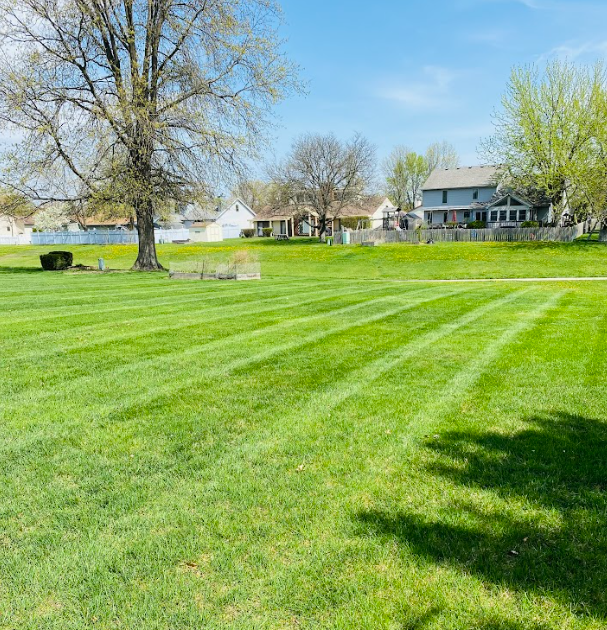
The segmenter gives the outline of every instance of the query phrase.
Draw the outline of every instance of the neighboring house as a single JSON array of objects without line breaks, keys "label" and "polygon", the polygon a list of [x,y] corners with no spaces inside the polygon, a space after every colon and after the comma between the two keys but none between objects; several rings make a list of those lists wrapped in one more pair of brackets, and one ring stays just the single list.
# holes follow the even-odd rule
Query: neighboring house
[{"label": "neighboring house", "polygon": [[216,242],[223,241],[223,229],[217,222],[194,222],[189,229],[189,233],[190,241],[195,242]]},{"label": "neighboring house", "polygon": [[379,196],[368,196],[347,205],[338,212],[337,218],[331,220],[330,226],[334,231],[338,231],[343,228],[341,218],[358,218],[365,219],[367,226],[372,229],[381,229],[385,227],[390,220],[394,217],[398,210],[388,198]]},{"label": "neighboring house", "polygon": [[[347,204],[333,214],[329,214],[327,218],[327,234],[330,235],[344,228],[344,219],[360,219],[361,227],[365,225],[371,228],[388,229],[393,229],[394,219],[398,224],[398,216],[403,214],[385,197],[370,196]],[[318,236],[318,213],[310,208],[304,208],[296,205],[288,206],[280,208],[267,207],[258,211],[254,222],[256,235],[261,236],[263,228],[272,228],[274,234],[283,234],[289,236]],[[418,218],[412,216],[410,221],[414,221]],[[352,224],[350,220],[346,224]]]},{"label": "neighboring house", "polygon": [[371,217],[371,228],[376,229],[383,229],[386,224],[386,220],[393,218],[398,211],[398,209],[387,197],[382,200],[379,198],[373,198],[379,202],[375,208]]},{"label": "neighboring house", "polygon": [[[129,229],[135,226],[131,226],[131,221],[128,217],[109,219],[105,219],[97,217],[89,217],[85,218],[86,230],[94,230],[98,232],[104,232]],[[71,226],[77,226],[77,229],[83,229],[81,225],[77,223],[71,223],[68,227],[69,231]]]},{"label": "neighboring house", "polygon": [[313,236],[317,235],[317,230],[316,226],[318,217],[317,213],[310,209],[302,209],[296,206],[287,206],[282,208],[266,207],[258,210],[253,221],[256,236],[263,236],[263,229],[271,228],[274,235],[299,236]]},{"label": "neighboring house", "polygon": [[223,229],[224,238],[237,238],[243,229],[252,229],[256,214],[246,203],[239,198],[236,198],[229,201],[226,206],[220,209],[215,220]]},{"label": "neighboring house", "polygon": [[500,185],[500,166],[489,166],[464,167],[452,169],[437,169],[431,173],[423,188],[423,201],[420,209],[423,213],[423,220],[429,226],[442,226],[448,224],[464,224],[474,221],[486,222],[487,227],[518,227],[522,222],[531,220],[546,224],[551,218],[551,209],[549,203],[535,204],[516,192],[507,190]]},{"label": "neighboring house", "polygon": [[181,221],[181,227],[188,229],[196,222],[217,222],[223,229],[223,238],[237,238],[243,229],[250,229],[254,227],[255,212],[243,201],[239,198],[235,198],[228,201],[225,205],[212,207],[196,203],[187,205],[180,214],[171,216],[171,225],[175,227],[177,222]]},{"label": "neighboring house", "polygon": [[0,215],[0,237],[19,237],[23,236],[26,237],[31,235],[34,225],[34,221],[33,217],[20,218],[16,218],[6,215]]}]

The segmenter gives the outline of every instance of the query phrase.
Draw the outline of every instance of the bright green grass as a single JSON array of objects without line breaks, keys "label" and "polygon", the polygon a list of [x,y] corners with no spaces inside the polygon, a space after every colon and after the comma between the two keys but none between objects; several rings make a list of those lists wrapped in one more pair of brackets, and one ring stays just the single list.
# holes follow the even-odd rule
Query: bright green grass
[{"label": "bright green grass", "polygon": [[[197,260],[207,257],[227,260],[237,250],[248,248],[260,259],[264,275],[274,277],[378,279],[498,278],[582,276],[607,276],[607,245],[603,243],[582,241],[571,243],[440,243],[431,246],[399,244],[368,248],[357,246],[328,246],[309,239],[293,239],[288,242],[277,242],[271,239],[240,239],[211,244],[158,245],[160,261],[166,266],[173,261]],[[129,269],[136,257],[136,247],[123,246],[48,246],[42,247],[0,246],[0,268],[21,267],[40,268],[39,255],[53,249],[68,249],[74,253],[76,264],[97,265],[97,259],[103,256],[108,267],[116,269]]]},{"label": "bright green grass", "polygon": [[[251,629],[598,630],[607,627],[607,425],[605,283],[483,284],[435,285],[306,277],[305,268],[285,265],[293,276],[240,284],[169,281],[164,274],[79,275],[41,272],[0,273],[0,467],[0,629]],[[581,268],[605,250],[592,248],[573,251],[562,271]],[[312,270],[325,255],[343,271],[342,252],[310,246]],[[387,275],[398,250],[379,248],[370,254]],[[454,250],[436,247],[416,250],[454,257]],[[473,249],[461,249],[469,274]],[[354,263],[371,276],[372,266],[359,258]]]}]

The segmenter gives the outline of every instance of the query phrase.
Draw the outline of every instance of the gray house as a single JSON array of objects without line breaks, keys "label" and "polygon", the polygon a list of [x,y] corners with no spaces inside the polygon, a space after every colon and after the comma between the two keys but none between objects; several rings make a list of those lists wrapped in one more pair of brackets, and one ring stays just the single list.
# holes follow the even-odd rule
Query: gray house
[{"label": "gray house", "polygon": [[422,206],[424,221],[427,225],[436,227],[452,224],[462,225],[474,221],[486,222],[487,227],[515,227],[526,221],[538,221],[541,225],[551,220],[551,210],[549,202],[536,203],[516,192],[502,187],[500,183],[500,168],[496,166],[478,166],[450,169],[438,169],[432,172],[423,187],[423,201]]}]

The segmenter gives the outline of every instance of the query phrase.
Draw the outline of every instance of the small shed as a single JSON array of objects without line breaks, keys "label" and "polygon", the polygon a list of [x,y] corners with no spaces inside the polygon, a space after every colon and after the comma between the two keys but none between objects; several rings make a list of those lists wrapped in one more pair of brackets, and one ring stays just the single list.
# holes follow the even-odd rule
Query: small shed
[{"label": "small shed", "polygon": [[190,241],[195,242],[216,242],[223,241],[223,231],[221,225],[215,222],[194,222],[189,229]]}]

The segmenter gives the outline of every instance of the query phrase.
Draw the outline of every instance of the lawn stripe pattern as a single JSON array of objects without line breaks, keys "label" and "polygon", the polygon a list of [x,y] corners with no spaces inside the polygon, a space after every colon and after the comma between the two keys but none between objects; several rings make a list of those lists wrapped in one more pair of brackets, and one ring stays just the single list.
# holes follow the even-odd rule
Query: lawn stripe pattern
[{"label": "lawn stripe pattern", "polygon": [[[34,630],[147,627],[153,630],[344,629],[389,630],[396,627],[444,630],[508,628],[542,630],[602,630],[607,613],[605,497],[604,493],[605,389],[600,380],[605,332],[600,286],[520,284],[402,284],[389,281],[293,279],[246,284],[172,283],[158,275],[79,276],[0,273],[0,289],[6,322],[0,334],[0,581],[0,627]],[[573,335],[568,324],[573,322],[588,335]]]},{"label": "lawn stripe pattern", "polygon": [[[397,302],[403,298],[392,295],[372,299],[317,314],[291,318],[276,324],[271,324],[264,328],[233,335],[180,351],[164,355],[161,364],[156,358],[131,361],[124,366],[108,371],[109,382],[116,388],[111,391],[112,401],[119,395],[120,384],[115,387],[115,380],[118,376],[122,381],[131,374],[144,371],[151,384],[135,397],[132,406],[159,397],[151,393],[166,390],[173,393],[190,387],[201,377],[210,379],[227,376],[230,372],[254,363],[264,361],[278,354],[293,350],[308,343],[360,326],[383,320],[427,302],[443,298],[462,291],[449,291],[437,296],[433,294],[429,297],[409,301],[393,308],[326,329],[295,341],[273,346],[261,352],[241,358],[241,347],[243,342],[280,331],[285,333],[303,323],[307,325],[330,318],[344,315],[387,302]],[[104,383],[104,372],[72,380],[58,392],[52,387],[43,390],[27,391],[14,399],[17,407],[24,403],[43,403],[61,394],[63,404],[73,403],[75,395],[88,385],[101,389]],[[157,385],[167,379],[161,375],[185,368],[188,365],[191,371],[200,370],[201,376],[193,379],[189,378],[182,385]],[[213,368],[192,364],[191,360],[202,353],[210,363],[219,358],[219,367]],[[406,294],[409,296],[428,293],[432,290],[426,288]],[[103,408],[111,401],[105,400],[99,406]],[[156,380],[152,377],[155,372],[160,373]],[[229,361],[230,353],[236,358]],[[125,392],[129,393],[127,385]]]}]

